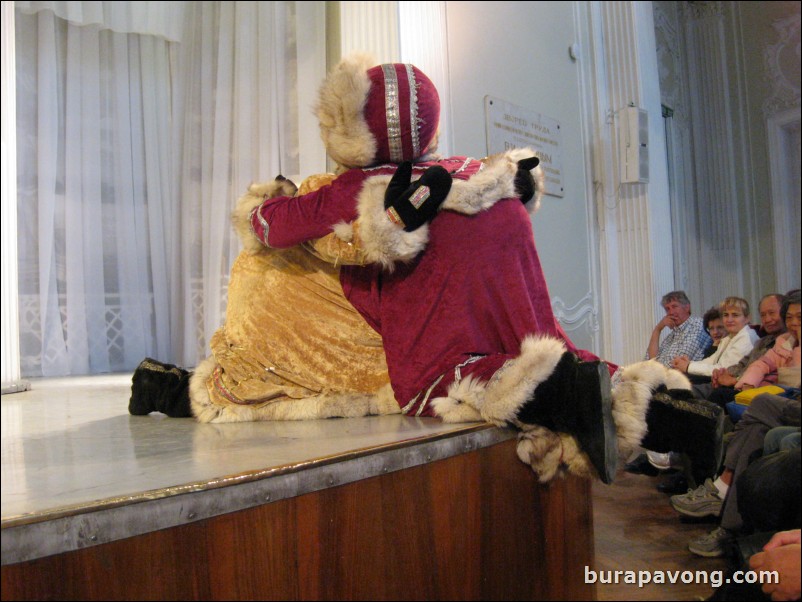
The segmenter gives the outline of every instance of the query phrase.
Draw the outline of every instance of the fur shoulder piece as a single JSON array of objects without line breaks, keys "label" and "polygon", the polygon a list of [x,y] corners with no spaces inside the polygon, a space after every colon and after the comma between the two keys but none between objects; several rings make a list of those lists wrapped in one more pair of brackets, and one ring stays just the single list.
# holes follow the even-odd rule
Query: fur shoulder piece
[{"label": "fur shoulder piece", "polygon": [[[471,215],[489,208],[498,200],[516,197],[514,180],[518,169],[518,161],[534,156],[535,152],[528,148],[520,148],[493,155],[483,160],[484,166],[482,170],[467,181],[454,179],[449,195],[440,208]],[[545,177],[542,167],[538,166],[532,170],[536,191],[534,197],[525,205],[530,213],[535,213],[540,205],[540,201],[544,193]]]},{"label": "fur shoulder piece", "polygon": [[253,232],[250,217],[253,210],[260,206],[267,199],[282,196],[292,196],[296,194],[297,188],[293,182],[280,176],[271,182],[251,184],[247,193],[240,198],[232,214],[232,223],[245,251],[254,254],[266,248]]},{"label": "fur shoulder piece", "polygon": [[[387,175],[378,175],[366,179],[358,198],[358,219],[352,224],[341,224],[334,230],[339,238],[359,245],[367,263],[380,263],[385,269],[392,270],[395,263],[412,261],[428,244],[428,224],[408,233],[388,219],[384,206],[384,195],[391,178]],[[518,161],[534,156],[534,150],[523,148],[504,152],[485,159],[482,170],[467,180],[453,179],[450,191],[440,208],[468,215],[473,215],[490,208],[499,200],[516,197],[515,186],[515,177],[518,170]],[[530,212],[537,211],[544,189],[544,174],[539,166],[532,169],[536,190],[534,197],[525,205]]]}]

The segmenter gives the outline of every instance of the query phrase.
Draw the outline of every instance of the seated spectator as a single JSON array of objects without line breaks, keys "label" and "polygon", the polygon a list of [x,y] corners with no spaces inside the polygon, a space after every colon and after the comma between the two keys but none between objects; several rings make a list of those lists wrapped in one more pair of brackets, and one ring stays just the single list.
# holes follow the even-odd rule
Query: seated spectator
[{"label": "seated spectator", "polygon": [[735,390],[742,390],[776,383],[782,386],[797,388],[800,386],[800,340],[802,324],[802,307],[799,290],[787,296],[782,308],[782,313],[788,332],[777,338],[775,345],[760,358],[750,365],[735,385]]},{"label": "seated spectator", "polygon": [[802,573],[801,552],[802,536],[799,528],[791,530],[779,532],[764,546],[763,551],[752,556],[749,561],[750,567],[753,571],[775,571],[780,575],[776,583],[767,583],[762,585],[762,590],[765,595],[772,600],[799,600],[802,595]]},{"label": "seated spectator", "polygon": [[708,557],[723,556],[734,535],[742,526],[743,522],[737,506],[736,483],[738,478],[749,465],[751,459],[762,451],[766,434],[773,428],[779,426],[799,426],[800,398],[798,392],[795,398],[790,398],[769,394],[758,395],[736,425],[723,462],[724,470],[714,482],[710,477],[699,487],[685,494],[671,496],[671,505],[680,514],[693,517],[721,516],[720,526],[709,533],[690,542],[689,550],[698,555]]},{"label": "seated spectator", "polygon": [[[785,331],[785,325],[781,312],[785,296],[777,293],[772,293],[764,296],[758,305],[762,331],[766,333],[755,345],[752,351],[733,366],[714,370],[711,381],[705,382],[698,381],[693,383],[693,393],[696,398],[711,401],[722,407],[733,400],[737,392],[733,387],[748,365],[759,358],[774,345],[778,336]],[[628,471],[654,475],[659,474],[658,469],[682,468],[657,485],[659,491],[669,494],[683,494],[688,488],[704,481],[704,477],[700,480],[687,473],[699,472],[700,467],[687,466],[687,459],[676,453],[670,454],[660,454],[649,452],[627,466]]]},{"label": "seated spectator", "polygon": [[802,446],[802,429],[798,426],[779,426],[771,429],[767,434],[764,440],[763,455],[767,456],[780,451],[787,451]]},{"label": "seated spectator", "polygon": [[[654,327],[647,349],[646,359],[653,359],[670,368],[674,359],[681,356],[697,360],[703,359],[705,351],[712,343],[712,339],[706,330],[702,319],[691,315],[691,303],[684,291],[679,290],[666,293],[660,301],[666,314]],[[629,473],[654,475],[658,474],[658,469],[653,466],[646,454],[644,452],[626,465],[625,470]],[[669,333],[661,342],[661,335],[665,328],[671,329]],[[665,453],[661,458],[670,466],[669,455]],[[615,384],[620,372],[613,375],[613,383]]]},{"label": "seated spectator", "polygon": [[739,362],[744,356],[751,352],[758,339],[757,333],[750,326],[750,309],[747,301],[738,297],[727,297],[720,305],[722,320],[727,331],[727,336],[722,339],[713,355],[696,361],[685,355],[678,356],[672,362],[672,367],[689,375],[705,377],[710,378],[714,370],[721,368],[726,368]]},{"label": "seated spectator", "polygon": [[802,527],[802,450],[798,447],[765,455],[753,461],[738,479],[738,489],[737,506],[743,522],[742,534],[747,536],[757,533],[767,533]]},{"label": "seated spectator", "polygon": [[[702,360],[705,349],[711,344],[712,339],[705,330],[702,319],[691,315],[691,304],[684,291],[672,291],[663,296],[661,303],[666,315],[655,325],[647,349],[646,359],[654,359],[668,367],[677,356],[684,356],[694,360]],[[669,333],[661,342],[661,334],[665,328],[671,329]]]},{"label": "seated spectator", "polygon": [[761,323],[761,330],[766,333],[755,345],[751,353],[745,356],[736,364],[727,368],[718,369],[713,372],[710,383],[704,384],[700,383],[694,384],[693,389],[695,397],[712,401],[722,406],[733,400],[736,393],[734,386],[745,370],[747,366],[756,360],[773,347],[778,336],[785,332],[785,324],[781,311],[785,296],[775,293],[764,295],[759,304],[759,312]]},{"label": "seated spectator", "polygon": [[728,334],[722,320],[720,311],[718,306],[713,306],[703,316],[703,322],[706,332],[710,335],[712,342],[704,352],[703,356],[708,357],[714,354],[721,340]]}]

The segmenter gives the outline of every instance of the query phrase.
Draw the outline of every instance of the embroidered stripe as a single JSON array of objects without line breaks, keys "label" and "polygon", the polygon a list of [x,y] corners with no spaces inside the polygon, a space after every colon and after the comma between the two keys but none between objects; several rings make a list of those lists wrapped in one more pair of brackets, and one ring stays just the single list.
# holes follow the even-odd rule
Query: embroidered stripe
[{"label": "embroidered stripe", "polygon": [[168,369],[164,366],[157,364],[151,362],[146,359],[141,362],[139,367],[143,369],[151,370],[157,372],[169,374],[172,374],[180,378],[183,376],[182,372],[179,368],[175,367]]},{"label": "embroidered stripe", "polygon": [[386,211],[388,218],[394,223],[403,227],[407,226],[406,225],[394,207],[389,207]]},{"label": "embroidered stripe", "polygon": [[[268,240],[269,229],[270,227],[268,223],[260,211],[261,205],[251,210],[250,219],[251,230],[255,237],[261,241],[264,245],[269,247]],[[254,223],[253,218],[255,213],[256,214],[259,224],[262,228],[263,232],[261,236],[257,233],[254,227]]]},{"label": "embroidered stripe", "polygon": [[427,405],[431,394],[433,390],[440,382],[445,375],[440,375],[427,391],[419,407],[414,416],[420,416],[423,412]]},{"label": "embroidered stripe", "polygon": [[418,110],[417,87],[414,74],[414,71],[411,64],[404,64],[406,70],[410,95],[410,126],[413,157],[418,157],[420,154],[420,145],[418,129]]},{"label": "embroidered stripe", "polygon": [[385,79],[385,103],[387,126],[387,131],[389,154],[391,161],[399,164],[403,159],[403,147],[401,137],[401,117],[399,111],[399,106],[400,102],[397,75],[394,66],[390,64],[382,65]]},{"label": "embroidered stripe", "polygon": [[420,391],[407,405],[401,408],[401,413],[405,415],[406,415],[409,410],[413,407],[417,401],[417,400],[420,395]]},{"label": "embroidered stripe", "polygon": [[416,190],[410,198],[410,203],[417,209],[428,199],[430,195],[430,191],[429,187],[425,186],[421,186]]},{"label": "embroidered stripe", "polygon": [[[474,160],[474,159],[469,157],[465,159],[465,160],[459,168],[452,172],[452,174],[455,174],[460,172],[466,169]],[[480,165],[480,170],[485,166],[482,162]]]},{"label": "embroidered stripe", "polygon": [[222,368],[217,365],[213,374],[213,382],[217,391],[230,402],[240,405],[248,405],[248,403],[239,398],[230,391],[222,382]]},{"label": "embroidered stripe", "polygon": [[480,360],[486,356],[482,355],[477,355],[469,358],[469,359],[455,367],[455,377],[454,382],[458,384],[462,379],[461,372],[461,368],[468,365]]}]

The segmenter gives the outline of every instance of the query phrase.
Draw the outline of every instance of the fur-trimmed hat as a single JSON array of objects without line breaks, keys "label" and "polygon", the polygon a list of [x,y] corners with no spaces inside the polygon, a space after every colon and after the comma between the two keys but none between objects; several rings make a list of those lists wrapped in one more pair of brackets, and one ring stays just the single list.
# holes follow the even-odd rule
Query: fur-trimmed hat
[{"label": "fur-trimmed hat", "polygon": [[377,65],[367,54],[356,54],[343,59],[328,76],[321,87],[316,111],[324,144],[329,155],[344,168],[365,167],[381,163],[398,163],[409,160],[413,161],[432,151],[435,144],[439,122],[440,102],[436,87],[425,74],[413,65],[398,63]]}]

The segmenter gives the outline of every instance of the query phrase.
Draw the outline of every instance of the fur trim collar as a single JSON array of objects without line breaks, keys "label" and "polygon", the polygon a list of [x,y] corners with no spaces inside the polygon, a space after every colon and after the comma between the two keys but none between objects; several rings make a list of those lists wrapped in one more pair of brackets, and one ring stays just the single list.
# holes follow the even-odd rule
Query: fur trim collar
[{"label": "fur trim collar", "polygon": [[[424,249],[428,241],[428,224],[412,232],[406,232],[388,219],[384,209],[384,194],[392,176],[382,175],[367,179],[358,198],[358,216],[355,229],[345,225],[338,225],[335,231],[341,239],[348,241],[356,239],[354,230],[358,230],[358,243],[365,253],[366,261],[378,264],[391,271],[394,263],[411,261]],[[518,168],[517,161],[535,155],[531,149],[516,149],[488,157],[483,162],[483,168],[475,175],[467,180],[454,179],[449,193],[440,208],[468,215],[474,215],[493,206],[500,199],[515,198],[515,178]],[[532,170],[536,185],[536,195],[526,205],[530,212],[537,212],[543,192],[544,173],[539,166]]]},{"label": "fur trim collar", "polygon": [[[483,160],[483,169],[467,181],[454,179],[452,189],[441,206],[441,210],[446,209],[469,215],[473,215],[494,205],[498,200],[516,197],[514,182],[518,167],[517,162],[535,155],[534,151],[528,148],[519,148],[490,156]],[[541,167],[537,166],[531,172],[535,180],[536,194],[526,205],[530,213],[538,211],[545,188],[545,175]]]}]

